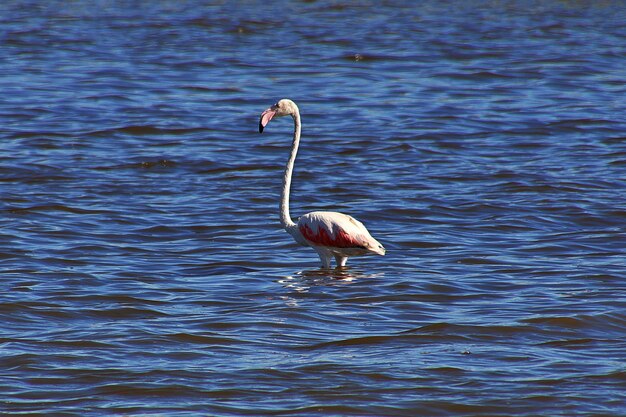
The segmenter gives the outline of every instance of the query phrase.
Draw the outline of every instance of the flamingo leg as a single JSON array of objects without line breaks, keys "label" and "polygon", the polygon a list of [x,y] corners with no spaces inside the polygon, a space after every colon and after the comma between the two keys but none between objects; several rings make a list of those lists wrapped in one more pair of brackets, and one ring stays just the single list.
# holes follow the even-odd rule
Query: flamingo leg
[{"label": "flamingo leg", "polygon": [[330,269],[331,267],[331,257],[329,256],[321,255],[320,253],[320,259],[322,263],[322,268],[326,269]]},{"label": "flamingo leg", "polygon": [[334,255],[336,262],[338,268],[345,267],[348,259],[348,257],[346,256],[338,255],[336,254]]},{"label": "flamingo leg", "polygon": [[314,248],[318,254],[320,259],[322,263],[322,268],[326,269],[330,269],[331,267],[331,256],[332,256],[330,252],[320,247],[314,247]]}]

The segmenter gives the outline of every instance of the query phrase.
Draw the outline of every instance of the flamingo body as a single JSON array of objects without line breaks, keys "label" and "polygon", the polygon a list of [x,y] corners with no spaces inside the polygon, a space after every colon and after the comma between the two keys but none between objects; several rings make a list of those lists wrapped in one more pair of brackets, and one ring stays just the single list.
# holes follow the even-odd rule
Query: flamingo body
[{"label": "flamingo body", "polygon": [[297,223],[299,231],[307,242],[313,246],[324,246],[335,249],[339,251],[365,252],[369,251],[383,255],[384,251],[381,244],[373,238],[362,223],[350,216],[336,212],[327,212],[315,211],[307,214],[301,217]]},{"label": "flamingo body", "polygon": [[372,237],[363,224],[351,216],[336,212],[326,212],[316,211],[304,215],[298,220],[297,227],[304,240],[317,251],[324,267],[330,267],[331,256],[336,258],[337,266],[345,266],[349,256],[358,256],[370,253],[385,255],[385,248]]},{"label": "flamingo body", "polygon": [[287,99],[283,99],[262,113],[259,124],[259,129],[261,133],[270,120],[275,117],[291,115],[294,121],[294,135],[290,157],[286,166],[283,181],[283,189],[280,207],[281,223],[285,229],[299,243],[305,246],[311,246],[318,254],[324,268],[330,268],[332,256],[336,259],[337,267],[345,267],[348,257],[364,255],[370,253],[381,255],[385,255],[385,248],[375,239],[371,235],[362,223],[350,216],[336,212],[316,211],[303,215],[296,224],[291,218],[289,212],[289,196],[292,173],[299,144],[301,128],[299,109],[293,101]]}]

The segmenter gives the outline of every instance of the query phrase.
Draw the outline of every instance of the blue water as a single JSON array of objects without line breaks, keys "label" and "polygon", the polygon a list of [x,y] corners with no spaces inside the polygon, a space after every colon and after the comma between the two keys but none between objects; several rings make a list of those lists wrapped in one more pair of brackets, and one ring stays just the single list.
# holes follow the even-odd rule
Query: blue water
[{"label": "blue water", "polygon": [[[8,415],[241,416],[626,416],[625,220],[626,132],[626,8],[623,2],[487,1],[403,3],[277,2],[231,2],[209,6],[201,2],[6,2],[0,5],[0,189],[0,412]],[[274,119],[263,135],[257,133],[260,112],[284,96],[297,102],[303,117],[303,138],[295,170],[291,204],[293,217],[315,210],[337,210],[357,217],[387,249],[386,257],[351,258],[347,270],[320,270],[316,252],[296,245],[278,222],[278,200],[292,132],[291,119]]]}]

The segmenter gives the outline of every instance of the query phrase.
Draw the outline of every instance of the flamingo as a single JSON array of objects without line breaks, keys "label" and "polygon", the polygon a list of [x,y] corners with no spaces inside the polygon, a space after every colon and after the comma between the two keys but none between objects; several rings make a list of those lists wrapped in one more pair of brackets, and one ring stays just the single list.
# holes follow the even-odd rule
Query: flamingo
[{"label": "flamingo", "polygon": [[280,204],[280,221],[282,226],[294,239],[299,244],[312,247],[318,254],[322,264],[322,268],[331,268],[331,258],[335,257],[337,269],[345,267],[349,257],[370,254],[385,255],[385,248],[377,240],[373,238],[363,224],[349,215],[328,211],[314,211],[301,216],[296,223],[291,218],[289,208],[289,200],[292,174],[300,140],[301,130],[301,119],[298,107],[292,100],[282,99],[261,114],[259,124],[259,132],[262,133],[266,125],[275,117],[292,116],[294,123],[294,133],[290,155],[284,171],[282,192]]}]

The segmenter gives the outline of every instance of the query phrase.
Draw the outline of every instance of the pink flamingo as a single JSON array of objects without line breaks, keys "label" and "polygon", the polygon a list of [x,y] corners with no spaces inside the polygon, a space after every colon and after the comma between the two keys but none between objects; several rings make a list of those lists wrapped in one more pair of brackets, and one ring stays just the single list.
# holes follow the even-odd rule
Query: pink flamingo
[{"label": "pink flamingo", "polygon": [[304,246],[311,246],[319,255],[323,268],[330,268],[332,256],[336,261],[337,267],[344,267],[349,256],[359,256],[371,253],[385,255],[385,249],[378,241],[373,238],[363,224],[350,216],[337,212],[317,211],[308,213],[299,218],[297,224],[292,221],[289,211],[289,198],[292,174],[301,135],[301,120],[299,110],[296,104],[288,99],[283,99],[260,114],[259,130],[260,134],[273,117],[277,117],[291,115],[294,122],[294,134],[290,156],[284,172],[282,193],[280,205],[280,222],[284,229],[294,238],[296,242]]}]

